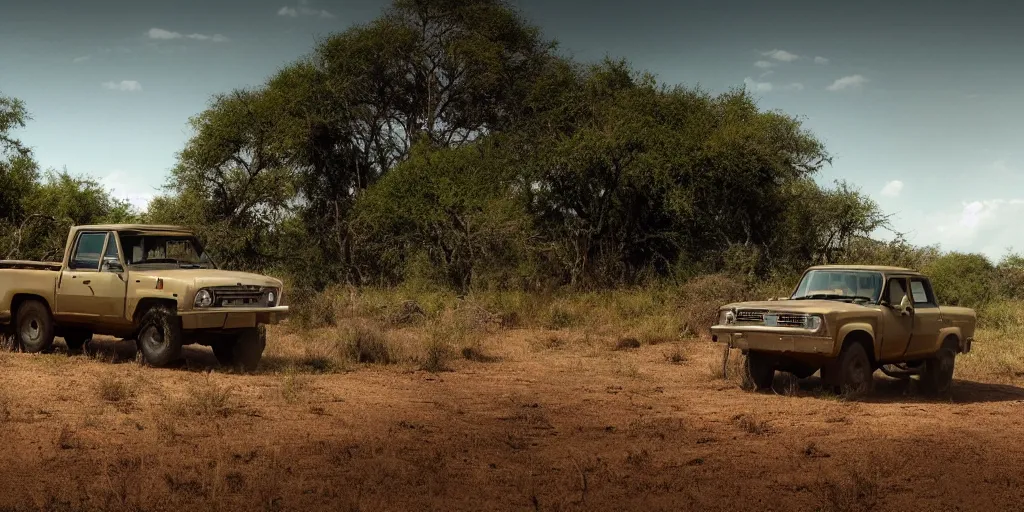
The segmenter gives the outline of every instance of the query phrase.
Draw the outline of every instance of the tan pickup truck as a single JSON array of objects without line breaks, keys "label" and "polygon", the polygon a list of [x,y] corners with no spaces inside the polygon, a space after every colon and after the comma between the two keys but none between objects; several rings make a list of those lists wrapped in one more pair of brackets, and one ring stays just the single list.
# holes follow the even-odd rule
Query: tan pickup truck
[{"label": "tan pickup truck", "polygon": [[135,340],[145,363],[162,367],[180,360],[182,346],[195,343],[211,346],[220,364],[247,371],[256,369],[266,345],[264,324],[277,322],[288,314],[288,306],[284,305],[282,281],[261,275],[219,270],[205,252],[197,237],[184,227],[141,225],[96,225],[71,228],[62,262],[0,261],[0,324],[25,352],[49,351],[56,336],[63,338],[69,350],[80,350],[95,334]]},{"label": "tan pickup truck", "polygon": [[776,370],[790,372],[800,378],[805,378],[820,370],[823,383],[837,391],[858,393],[870,390],[875,369],[895,378],[909,379],[916,375],[927,392],[944,392],[951,385],[956,354],[970,352],[976,324],[976,313],[969,308],[940,306],[927,277],[911,269],[877,266],[818,266],[807,269],[792,296],[779,300],[729,304],[721,308],[718,323],[712,329],[713,339],[745,352],[744,382],[748,388],[761,389],[771,387]]}]

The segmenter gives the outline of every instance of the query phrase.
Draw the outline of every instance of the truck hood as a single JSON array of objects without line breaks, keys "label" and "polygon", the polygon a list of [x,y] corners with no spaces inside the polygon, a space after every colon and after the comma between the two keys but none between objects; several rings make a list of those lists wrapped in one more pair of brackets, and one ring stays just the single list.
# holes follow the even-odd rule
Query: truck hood
[{"label": "truck hood", "polygon": [[242,285],[251,285],[271,287],[281,287],[282,283],[280,280],[258,274],[212,269],[155,269],[153,270],[144,270],[132,271],[132,274],[156,278],[171,279],[194,284],[197,287],[227,286]]},{"label": "truck hood", "polygon": [[782,300],[776,301],[742,302],[725,305],[722,309],[758,309],[799,313],[855,312],[869,310],[867,306],[832,300]]}]

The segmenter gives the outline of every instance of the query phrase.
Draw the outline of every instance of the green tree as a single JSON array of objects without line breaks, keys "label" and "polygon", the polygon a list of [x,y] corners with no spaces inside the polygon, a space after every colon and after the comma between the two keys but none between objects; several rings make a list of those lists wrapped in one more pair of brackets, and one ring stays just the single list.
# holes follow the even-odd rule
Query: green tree
[{"label": "green tree", "polygon": [[[536,277],[530,270],[533,238],[530,220],[518,197],[511,192],[517,173],[498,154],[491,143],[485,142],[464,148],[433,150],[427,142],[414,147],[412,156],[389,173],[357,203],[352,229],[359,249],[358,269],[363,276],[379,276],[385,283],[393,284],[408,278],[424,279],[458,289],[523,287]],[[426,258],[427,269],[420,267],[418,257]]]},{"label": "green tree", "polygon": [[996,270],[993,264],[984,255],[956,252],[950,252],[935,259],[922,269],[928,275],[939,300],[945,304],[973,307],[983,306],[995,298],[997,293]]}]

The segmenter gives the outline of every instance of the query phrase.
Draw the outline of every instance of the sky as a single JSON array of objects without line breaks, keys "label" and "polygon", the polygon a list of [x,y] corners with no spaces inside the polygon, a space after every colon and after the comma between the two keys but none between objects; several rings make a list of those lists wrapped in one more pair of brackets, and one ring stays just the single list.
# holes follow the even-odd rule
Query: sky
[{"label": "sky", "polygon": [[[984,0],[938,3],[918,0],[849,2],[729,0],[629,0],[509,0],[559,46],[560,53],[585,61],[620,56],[664,81],[717,92],[745,86],[763,107],[796,115],[826,146],[835,159],[817,178],[824,184],[844,179],[877,201],[912,242],[1000,257],[1010,248],[1024,250],[1024,230],[1016,228],[1024,213],[1024,64],[1024,4]],[[158,192],[190,134],[189,119],[207,107],[213,95],[260,84],[289,62],[308,54],[319,39],[379,16],[386,2],[370,0],[65,0],[0,0],[0,94],[24,99],[33,119],[17,136],[33,148],[42,166],[94,177],[118,195],[142,207]]]}]

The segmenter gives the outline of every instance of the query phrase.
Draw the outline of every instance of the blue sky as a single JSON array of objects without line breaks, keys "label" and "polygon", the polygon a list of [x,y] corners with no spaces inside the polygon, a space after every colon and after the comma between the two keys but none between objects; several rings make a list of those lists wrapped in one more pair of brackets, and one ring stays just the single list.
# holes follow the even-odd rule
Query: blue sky
[{"label": "blue sky", "polygon": [[[623,56],[666,82],[701,87],[716,93],[745,84],[766,108],[800,116],[836,157],[819,179],[824,183],[844,178],[875,198],[913,242],[1001,256],[1009,246],[1024,249],[1024,232],[1015,225],[1024,212],[1023,96],[1024,72],[1024,8],[1007,2],[944,3],[867,1],[858,3],[736,0],[670,2],[647,0],[625,2],[516,0],[513,4],[559,43],[562,53],[584,60]],[[96,177],[118,195],[141,205],[156,193],[189,135],[188,119],[205,108],[213,94],[259,84],[285,64],[309,52],[317,39],[377,16],[385,4],[377,1],[303,0],[204,1],[52,0],[29,2],[0,1],[0,93],[25,100],[34,120],[18,135],[34,148],[41,165]]]}]

